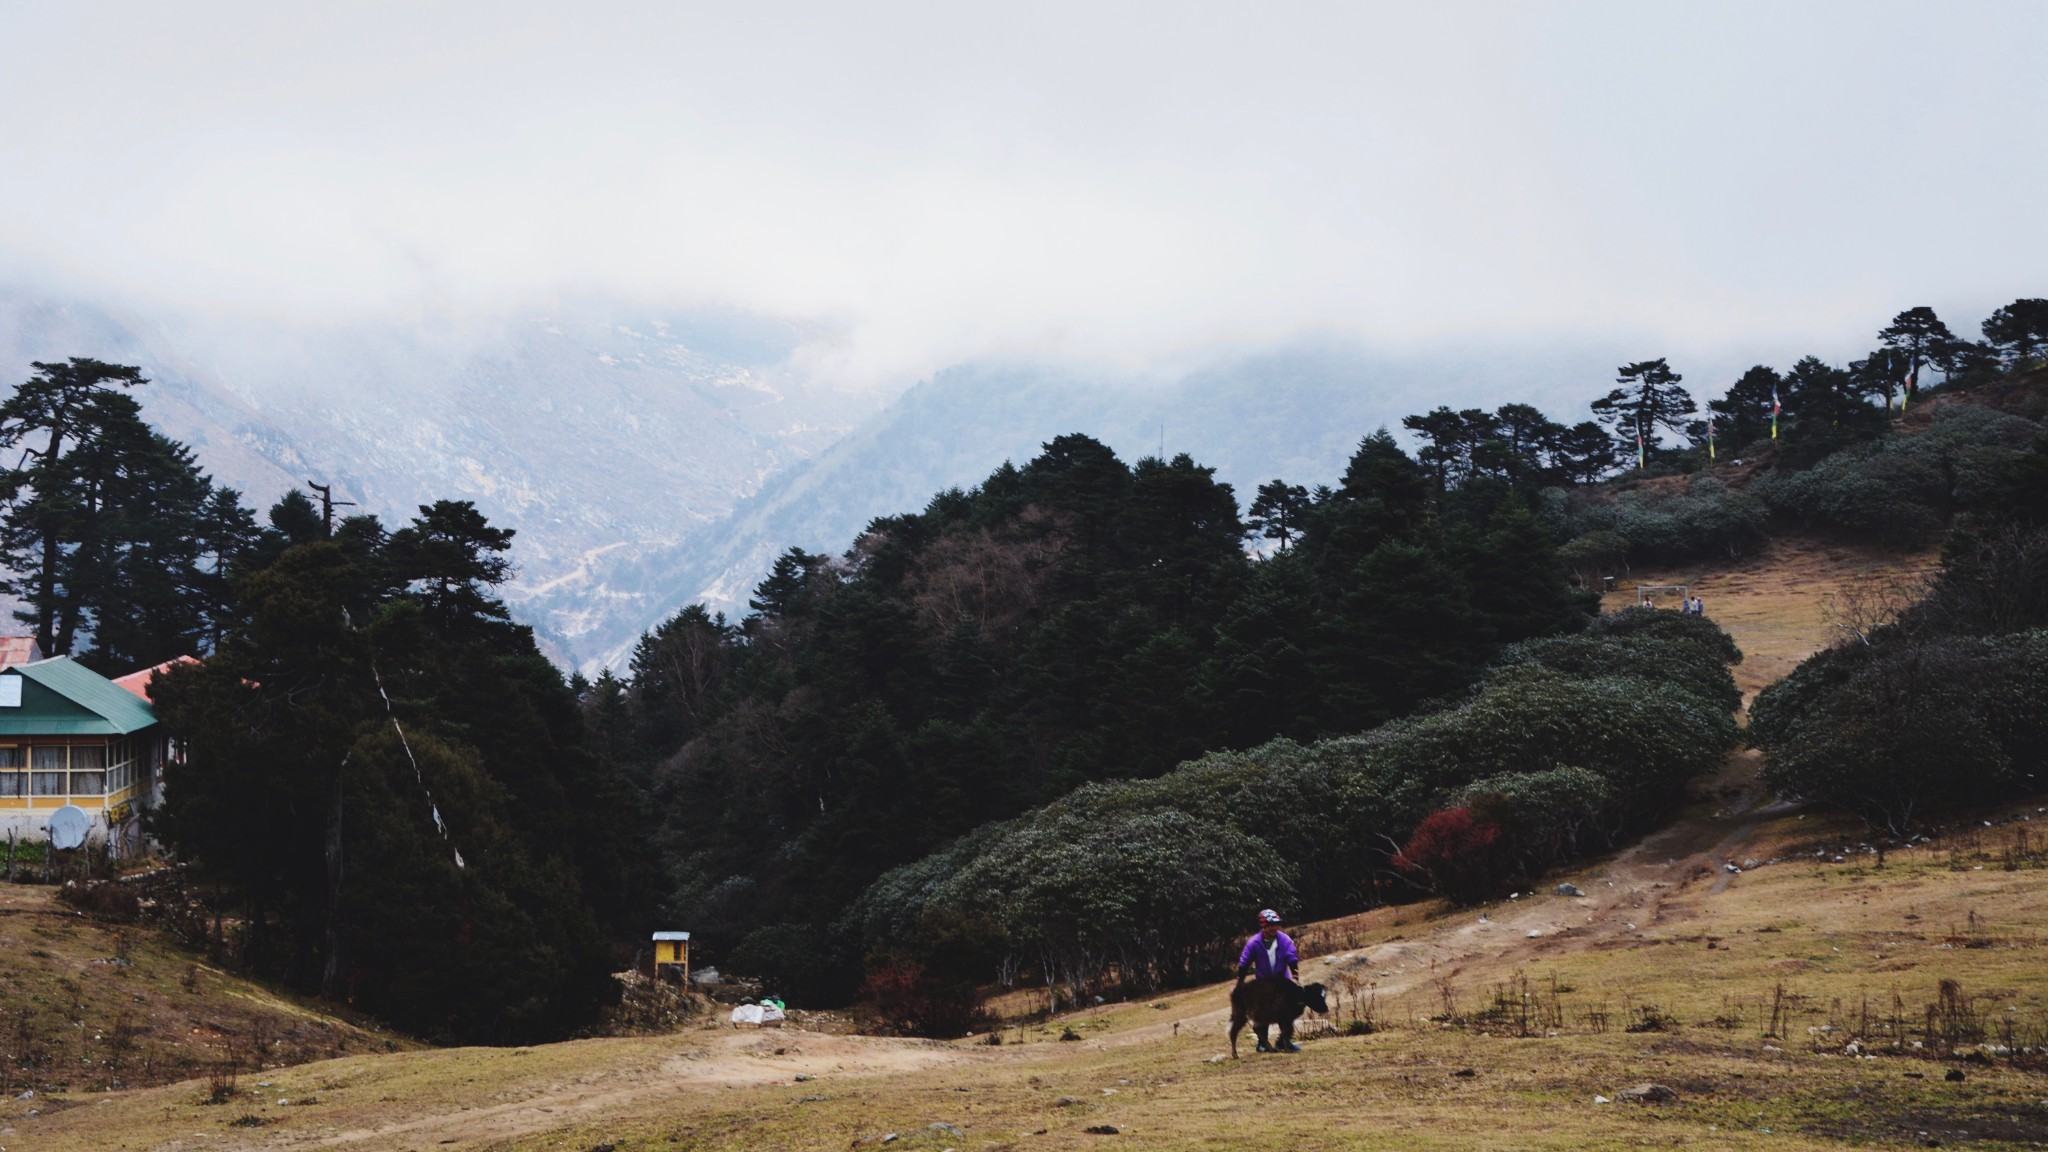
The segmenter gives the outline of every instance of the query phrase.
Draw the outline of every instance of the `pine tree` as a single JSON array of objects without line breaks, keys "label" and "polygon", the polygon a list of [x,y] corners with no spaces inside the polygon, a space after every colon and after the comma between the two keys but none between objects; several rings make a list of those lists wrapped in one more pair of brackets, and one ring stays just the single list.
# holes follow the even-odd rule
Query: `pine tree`
[{"label": "pine tree", "polygon": [[416,585],[428,610],[447,622],[463,620],[503,620],[509,617],[504,605],[484,590],[504,582],[511,575],[511,562],[507,556],[515,530],[491,527],[472,502],[444,500],[419,507],[419,515],[406,527],[392,533],[387,547],[398,577]]},{"label": "pine tree", "polygon": [[1617,370],[1617,387],[1590,405],[1598,420],[1612,430],[1614,440],[1624,454],[1637,456],[1639,466],[1647,463],[1648,455],[1661,447],[1661,431],[1682,435],[1696,406],[1690,394],[1680,386],[1681,376],[1671,370],[1664,358],[1627,364]]},{"label": "pine tree", "polygon": [[1986,341],[2002,355],[2006,368],[2013,372],[2025,371],[2037,366],[2039,358],[2048,347],[2048,299],[2023,298],[2001,307],[1982,323],[1982,331]]},{"label": "pine tree", "polygon": [[1708,403],[1717,425],[1716,437],[1728,450],[1737,451],[1756,441],[1768,439],[1774,403],[1780,402],[1783,390],[1783,378],[1771,367],[1757,365],[1745,372],[1729,389],[1724,398]]},{"label": "pine tree", "polygon": [[1279,541],[1280,550],[1287,550],[1300,530],[1302,518],[1310,506],[1309,491],[1301,485],[1289,485],[1284,480],[1276,479],[1260,485],[1245,521],[1249,529],[1264,539]]},{"label": "pine tree", "polygon": [[1588,484],[1598,481],[1616,467],[1617,457],[1615,440],[1601,425],[1593,421],[1583,421],[1559,433],[1552,465],[1567,483]]},{"label": "pine tree", "polygon": [[1929,363],[1946,358],[1948,349],[1956,342],[1956,337],[1930,307],[1920,306],[1901,312],[1878,335],[1883,347],[1903,353],[1905,360],[1904,388],[1908,398],[1918,388],[1921,369]]},{"label": "pine tree", "polygon": [[1522,487],[1551,480],[1556,474],[1557,455],[1566,429],[1533,406],[1525,404],[1506,404],[1496,410],[1492,427],[1495,434],[1487,445],[1499,451],[1489,454],[1488,465],[1515,486]]},{"label": "pine tree", "polygon": [[1466,422],[1459,413],[1447,407],[1441,406],[1428,413],[1404,417],[1402,423],[1404,428],[1419,435],[1424,441],[1416,457],[1434,475],[1436,492],[1441,496],[1462,476],[1468,457]]},{"label": "pine tree", "polygon": [[187,448],[149,428],[128,389],[148,383],[138,368],[76,358],[62,364],[45,363],[0,406],[0,450],[21,449],[16,467],[0,473],[0,562],[8,572],[0,587],[25,603],[17,618],[34,626],[38,642],[48,655],[75,654],[105,671],[120,672],[204,649],[217,614],[226,610],[216,578],[245,543],[213,531],[238,505],[233,493],[217,493]]},{"label": "pine tree", "polygon": [[1851,386],[1860,396],[1882,398],[1885,412],[1897,410],[1903,401],[1909,400],[1914,370],[1911,354],[1901,348],[1880,347],[1861,360],[1850,362],[1849,371]]}]

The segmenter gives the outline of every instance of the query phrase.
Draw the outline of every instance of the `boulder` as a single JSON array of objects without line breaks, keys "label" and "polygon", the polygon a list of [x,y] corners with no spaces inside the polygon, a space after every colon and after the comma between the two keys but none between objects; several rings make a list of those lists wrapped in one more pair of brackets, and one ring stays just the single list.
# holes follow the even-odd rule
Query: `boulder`
[{"label": "boulder", "polygon": [[1667,1086],[1651,1083],[1645,1083],[1617,1092],[1617,1099],[1641,1104],[1658,1103],[1673,1103],[1679,1101],[1679,1093]]}]

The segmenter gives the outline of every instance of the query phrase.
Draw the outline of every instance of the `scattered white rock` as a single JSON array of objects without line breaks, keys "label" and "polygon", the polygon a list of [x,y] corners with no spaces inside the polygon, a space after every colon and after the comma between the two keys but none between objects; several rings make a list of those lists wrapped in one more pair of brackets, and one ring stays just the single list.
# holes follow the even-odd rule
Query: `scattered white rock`
[{"label": "scattered white rock", "polygon": [[1593,1099],[1594,1104],[1599,1105],[1611,1103],[1609,1099],[1603,1095],[1596,1095]]},{"label": "scattered white rock", "polygon": [[1531,929],[1526,932],[1526,937],[1532,939],[1541,937],[1544,933],[1539,929]]}]

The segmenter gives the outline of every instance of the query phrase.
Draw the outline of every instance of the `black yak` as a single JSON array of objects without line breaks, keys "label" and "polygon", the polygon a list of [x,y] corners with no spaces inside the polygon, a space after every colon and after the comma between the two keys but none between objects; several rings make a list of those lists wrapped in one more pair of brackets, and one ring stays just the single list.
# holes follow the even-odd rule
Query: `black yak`
[{"label": "black yak", "polygon": [[1267,1049],[1266,1033],[1269,1025],[1279,1024],[1277,1050],[1291,1050],[1294,1025],[1306,1009],[1312,1009],[1321,1015],[1328,1012],[1324,985],[1317,983],[1300,986],[1281,980],[1254,980],[1234,986],[1231,995],[1231,1022],[1229,1031],[1232,1057],[1236,1059],[1238,1036],[1248,1021],[1252,1024],[1260,1049]]}]

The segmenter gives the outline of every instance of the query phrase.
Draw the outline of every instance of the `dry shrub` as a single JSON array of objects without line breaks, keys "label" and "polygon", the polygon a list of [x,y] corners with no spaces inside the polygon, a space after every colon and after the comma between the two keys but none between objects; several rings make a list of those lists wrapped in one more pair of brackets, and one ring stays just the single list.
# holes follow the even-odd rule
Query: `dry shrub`
[{"label": "dry shrub", "polygon": [[239,1071],[239,1059],[232,1049],[226,1057],[209,1064],[206,1075],[207,1093],[204,1103],[211,1105],[220,1105],[229,1102],[236,1095]]},{"label": "dry shrub", "polygon": [[141,910],[140,898],[133,889],[122,883],[111,881],[88,881],[83,883],[69,882],[58,889],[57,896],[59,900],[100,919],[120,923],[132,923],[140,918]]}]

